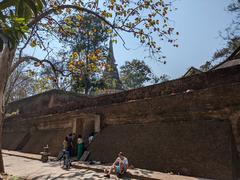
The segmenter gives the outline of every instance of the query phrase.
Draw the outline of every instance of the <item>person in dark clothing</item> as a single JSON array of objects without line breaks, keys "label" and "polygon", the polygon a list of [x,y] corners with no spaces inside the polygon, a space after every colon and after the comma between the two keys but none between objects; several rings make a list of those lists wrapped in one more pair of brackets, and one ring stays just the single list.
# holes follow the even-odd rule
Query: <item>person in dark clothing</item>
[{"label": "person in dark clothing", "polygon": [[74,132],[72,135],[72,143],[73,147],[72,152],[72,156],[76,156],[77,154],[77,136]]},{"label": "person in dark clothing", "polygon": [[68,146],[69,156],[72,157],[73,144],[72,133],[70,133],[68,137]]}]

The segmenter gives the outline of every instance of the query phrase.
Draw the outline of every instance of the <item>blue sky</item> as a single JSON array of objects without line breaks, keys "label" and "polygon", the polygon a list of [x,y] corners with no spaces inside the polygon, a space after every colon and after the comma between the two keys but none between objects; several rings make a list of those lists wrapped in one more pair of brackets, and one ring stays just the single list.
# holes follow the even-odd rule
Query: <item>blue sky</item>
[{"label": "blue sky", "polygon": [[[193,66],[198,67],[211,58],[214,52],[218,49],[224,46],[224,41],[219,36],[219,32],[224,30],[232,21],[233,15],[226,11],[226,7],[232,0],[176,0],[174,5],[177,9],[170,17],[173,22],[173,26],[180,34],[178,40],[179,48],[175,48],[167,42],[160,42],[162,46],[164,55],[167,56],[167,64],[165,65],[150,59],[144,59],[150,65],[155,74],[160,75],[164,73],[168,75],[173,79],[180,77],[186,72],[189,67]],[[124,49],[121,43],[119,43],[113,46],[116,60],[119,67],[124,64],[124,61],[131,60],[135,58],[143,60],[143,57],[146,55],[143,48],[139,48],[136,50],[132,50],[128,51]],[[126,36],[128,47],[134,48],[139,46],[136,41],[130,37]]]},{"label": "blue sky", "polygon": [[[187,70],[190,66],[198,67],[203,64],[208,60],[210,60],[214,52],[218,49],[224,46],[224,41],[219,36],[219,32],[222,31],[231,23],[234,15],[226,11],[227,5],[233,0],[175,0],[174,5],[177,10],[173,12],[170,17],[173,27],[180,33],[178,40],[179,48],[174,47],[165,41],[160,42],[163,53],[167,58],[167,64],[156,62],[156,60],[142,58],[148,55],[144,50],[144,48],[137,48],[139,45],[138,41],[128,34],[123,35],[128,47],[132,49],[128,51],[124,48],[120,40],[118,40],[119,44],[114,44],[114,54],[119,68],[126,61],[130,61],[135,58],[138,59],[143,60],[150,65],[154,73],[158,75],[165,74],[169,75],[173,79],[181,77]],[[27,50],[28,54],[34,54],[41,58],[45,56],[38,47],[35,50],[31,48]],[[56,42],[56,49],[59,46]]]}]

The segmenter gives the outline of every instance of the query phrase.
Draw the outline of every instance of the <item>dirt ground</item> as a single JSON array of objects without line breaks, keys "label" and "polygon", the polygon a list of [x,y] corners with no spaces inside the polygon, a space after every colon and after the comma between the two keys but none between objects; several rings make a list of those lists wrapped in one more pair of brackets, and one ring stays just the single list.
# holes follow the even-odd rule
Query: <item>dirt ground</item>
[{"label": "dirt ground", "polygon": [[[69,179],[93,180],[106,179],[103,177],[105,173],[97,173],[93,171],[84,169],[77,169],[71,168],[71,169],[67,171],[61,168],[59,162],[55,162],[43,163],[39,161],[13,156],[5,155],[6,154],[3,155],[5,166],[5,170],[7,174],[10,174],[16,176],[21,177],[32,180],[53,180],[62,179],[60,180]],[[111,179],[117,179],[115,176],[111,175]]]},{"label": "dirt ground", "polygon": [[[62,180],[67,179],[71,179],[78,180],[76,179],[87,180],[97,180],[108,179],[112,180],[115,179],[119,179],[115,175],[111,175],[111,178],[104,178],[104,173],[100,171],[110,167],[105,166],[99,169],[95,167],[87,168],[83,164],[77,165],[78,169],[72,168],[68,171],[61,168],[60,163],[55,161],[51,161],[47,163],[43,163],[37,159],[38,155],[24,153],[12,151],[13,152],[5,151],[4,150],[3,157],[5,165],[5,169],[6,173],[14,176],[8,180],[55,180],[61,179]],[[189,177],[170,174],[169,173],[153,172],[146,170],[134,168],[135,169],[128,169],[129,173],[136,175],[131,177],[138,179],[140,179],[135,177],[144,177],[148,179],[171,180],[204,180],[201,178]],[[130,179],[128,176],[122,179]],[[35,157],[35,160],[31,159],[31,158]],[[23,154],[25,156],[19,156]],[[24,179],[17,178],[19,177]],[[24,157],[27,156],[28,158]]]}]

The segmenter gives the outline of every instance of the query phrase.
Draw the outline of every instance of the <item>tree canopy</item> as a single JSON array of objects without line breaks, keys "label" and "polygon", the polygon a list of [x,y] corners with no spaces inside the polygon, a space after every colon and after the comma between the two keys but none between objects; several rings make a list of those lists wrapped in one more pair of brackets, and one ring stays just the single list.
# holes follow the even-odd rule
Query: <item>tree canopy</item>
[{"label": "tree canopy", "polygon": [[120,67],[120,77],[122,82],[125,89],[133,89],[137,88],[142,87],[148,82],[156,83],[165,81],[169,80],[169,77],[166,75],[165,74],[159,77],[159,78],[155,75],[154,74],[149,66],[143,61],[135,59],[134,59],[130,62],[131,61],[126,61],[124,65]]},{"label": "tree canopy", "polygon": [[[101,36],[104,40],[104,33],[112,37],[113,42],[122,41],[123,45],[126,46],[122,33],[128,33],[135,37],[142,45],[148,49],[148,55],[160,61],[165,62],[164,57],[161,52],[161,41],[166,40],[176,46],[176,35],[178,35],[171,26],[169,22],[168,15],[174,8],[173,8],[170,0],[151,1],[145,0],[132,1],[126,0],[97,1],[95,0],[84,1],[74,0],[53,0],[49,1],[41,0],[16,0],[12,1],[4,0],[0,2],[0,8],[1,12],[0,17],[0,32],[1,36],[0,43],[0,49],[3,49],[4,45],[8,45],[12,49],[17,49],[18,58],[16,55],[10,71],[12,73],[17,66],[26,61],[34,61],[34,65],[40,67],[50,67],[54,72],[54,76],[49,77],[55,81],[58,81],[57,75],[67,75],[62,72],[62,68],[58,69],[52,62],[51,59],[55,59],[65,65],[69,64],[69,70],[79,73],[79,67],[75,66],[76,62],[74,62],[72,57],[79,57],[83,56],[101,59],[105,55],[96,56],[96,52],[101,52],[98,50],[87,55],[83,50],[87,46],[75,46],[75,52],[60,55],[56,52],[56,48],[52,44],[56,46],[56,42],[63,44],[63,48],[69,50],[73,50],[71,43],[76,40],[77,35],[83,42],[92,37]],[[40,58],[35,56],[31,56],[24,51],[30,46],[41,51],[45,56]],[[100,23],[103,30],[94,28],[89,31],[85,30],[94,21]],[[99,67],[105,66],[103,62],[91,66],[92,70],[99,70]],[[86,74],[86,67],[84,72],[82,67],[81,74]],[[95,42],[91,42],[93,48]],[[92,18],[87,20],[87,17]]]}]

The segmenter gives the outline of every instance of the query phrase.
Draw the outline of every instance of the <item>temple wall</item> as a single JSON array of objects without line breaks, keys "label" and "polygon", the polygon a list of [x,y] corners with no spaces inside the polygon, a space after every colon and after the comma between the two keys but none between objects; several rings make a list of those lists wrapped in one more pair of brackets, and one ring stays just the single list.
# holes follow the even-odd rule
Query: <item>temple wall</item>
[{"label": "temple wall", "polygon": [[10,103],[7,108],[7,113],[17,112],[18,110],[19,114],[29,114],[37,112],[40,113],[47,111],[49,109],[58,108],[65,105],[66,106],[73,103],[73,102],[78,103],[80,100],[80,103],[87,102],[92,97],[89,97],[82,95],[74,93],[70,93],[59,90],[51,90],[47,92],[46,92],[30,97],[25,98],[21,100]]},{"label": "temple wall", "polygon": [[103,95],[95,97],[80,95],[73,93],[68,93],[57,90],[54,90],[18,101],[10,103],[7,109],[8,114],[19,110],[19,115],[24,116],[44,114],[50,114],[64,112],[73,110],[77,109],[81,109],[89,107],[98,106],[110,105],[118,103],[122,103],[131,101],[135,101],[139,99],[143,99],[152,98],[160,96],[172,95],[184,92],[190,90],[197,90],[229,84],[234,83],[240,81],[240,65],[238,66],[232,67],[224,69],[221,69],[187,77],[166,82],[146,87],[107,95]]},{"label": "temple wall", "polygon": [[[127,153],[134,166],[152,170],[180,172],[181,174],[213,178],[214,174],[219,179],[234,179],[237,156],[236,148],[240,151],[240,96],[239,92],[240,86],[240,66],[230,67],[209,72],[138,89],[113,94],[94,97],[82,96],[55,91],[17,101],[10,104],[7,109],[9,116],[5,119],[3,148],[38,153],[44,144],[50,144],[51,151],[54,155],[61,149],[62,141],[66,134],[72,131],[85,134],[85,140],[95,126],[95,120],[100,118],[101,131],[90,148],[92,152],[91,158],[108,162],[112,162],[117,152],[121,150]],[[121,141],[121,130],[127,134],[122,136],[129,142]],[[18,110],[20,114],[14,115],[10,114]],[[100,155],[102,148],[108,149]]]},{"label": "temple wall", "polygon": [[96,138],[90,146],[90,159],[105,162],[113,162],[120,151],[122,151],[128,157],[130,165],[135,167],[159,171],[168,173],[172,172],[175,174],[182,174],[191,176],[222,180],[228,180],[235,179],[236,175],[236,171],[234,162],[235,150],[232,146],[233,140],[231,134],[231,127],[229,121],[219,120],[204,120],[201,119],[193,121],[180,121],[145,124],[135,124],[111,125],[105,128]]},{"label": "temple wall", "polygon": [[43,150],[43,146],[49,145],[50,149],[51,155],[57,156],[59,152],[62,148],[62,144],[65,137],[70,133],[76,133],[76,135],[81,134],[85,142],[87,142],[89,134],[95,131],[94,130],[95,120],[98,116],[90,114],[86,114],[77,112],[70,112],[72,113],[67,113],[51,115],[35,117],[36,118],[16,119],[8,119],[5,121],[3,143],[3,147],[7,149],[40,154],[39,153]]}]

